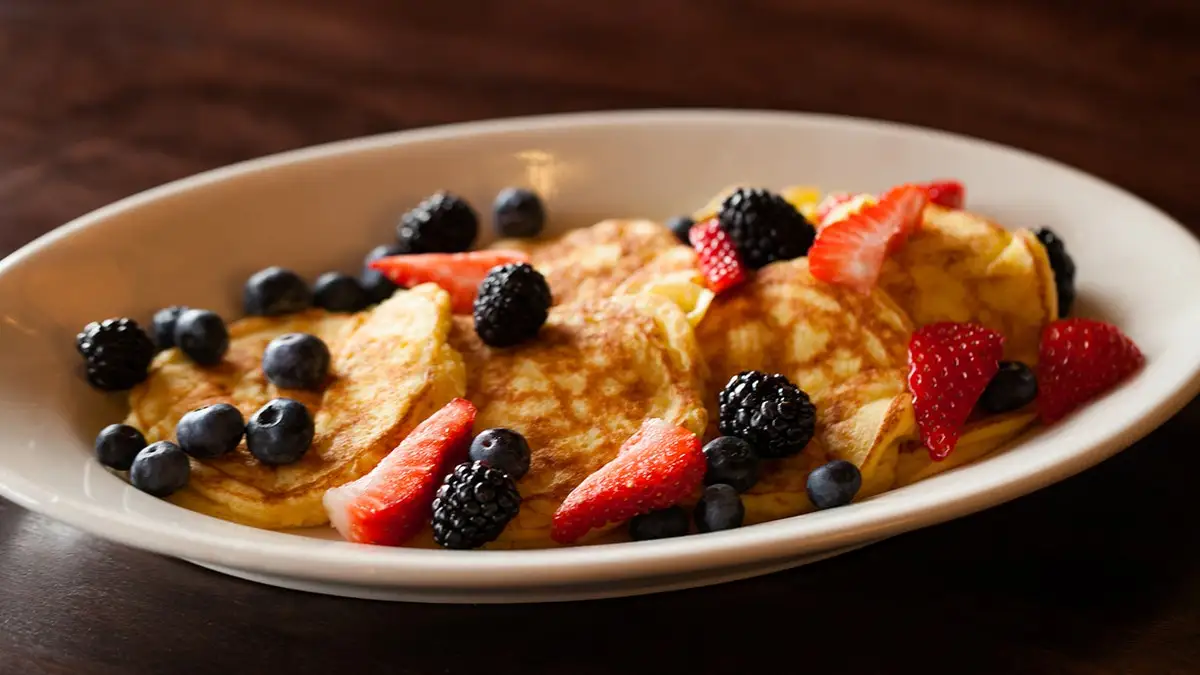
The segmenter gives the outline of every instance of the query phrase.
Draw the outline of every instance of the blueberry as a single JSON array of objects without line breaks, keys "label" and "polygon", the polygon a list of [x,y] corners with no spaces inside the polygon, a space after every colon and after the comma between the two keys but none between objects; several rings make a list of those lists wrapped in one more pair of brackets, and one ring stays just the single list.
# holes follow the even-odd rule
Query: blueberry
[{"label": "blueberry", "polygon": [[469,460],[474,461],[481,461],[508,474],[514,481],[519,480],[529,471],[531,454],[527,441],[520,433],[504,428],[493,428],[481,432],[472,442],[469,452]]},{"label": "blueberry", "polygon": [[494,225],[497,235],[501,237],[524,238],[534,237],[541,233],[546,219],[545,209],[537,194],[527,189],[511,187],[500,191],[493,204]]},{"label": "blueberry", "polygon": [[727,484],[714,484],[706,487],[703,496],[695,508],[694,517],[698,530],[703,533],[737,528],[743,524],[745,513],[745,508],[737,491],[731,486]]},{"label": "blueberry", "polygon": [[188,457],[177,444],[167,441],[159,441],[144,448],[133,460],[129,475],[131,483],[136,489],[157,497],[165,497],[186,486],[190,476],[190,465]]},{"label": "blueberry", "polygon": [[818,510],[842,506],[850,503],[861,487],[862,479],[859,469],[853,464],[844,460],[835,460],[822,465],[811,472],[807,480],[806,488],[809,499]]},{"label": "blueberry", "polygon": [[331,358],[330,351],[323,341],[313,335],[304,333],[289,333],[277,337],[270,341],[264,351],[262,366],[264,373],[270,382],[281,388],[290,389],[305,389],[316,390],[323,386],[328,376]]},{"label": "blueberry", "polygon": [[327,272],[317,277],[313,287],[314,297],[313,301],[315,305],[332,312],[351,313],[359,311],[365,308],[370,304],[370,299],[357,278],[338,272]]},{"label": "blueberry", "polygon": [[1037,397],[1038,389],[1036,377],[1031,369],[1023,363],[1004,360],[979,399],[979,406],[986,412],[995,414],[1017,410],[1031,403]]},{"label": "blueberry", "polygon": [[190,411],[183,416],[176,426],[175,433],[179,447],[187,454],[198,459],[212,459],[232,451],[238,446],[245,432],[245,423],[241,412],[235,407],[227,403],[219,403]]},{"label": "blueberry", "polygon": [[100,431],[95,440],[94,448],[98,461],[103,465],[124,472],[130,468],[137,454],[147,445],[143,434],[137,429],[131,426],[123,424],[110,424]]},{"label": "blueberry", "polygon": [[293,463],[301,459],[310,447],[314,436],[314,422],[310,412],[301,402],[286,398],[278,398],[269,402],[252,415],[246,427],[246,441],[251,454],[265,464],[280,465]]},{"label": "blueberry", "polygon": [[276,266],[272,266],[255,273],[246,281],[243,291],[243,308],[246,315],[275,316],[298,312],[310,307],[312,302],[311,291],[301,277],[291,270]]},{"label": "blueberry", "polygon": [[691,217],[685,215],[681,215],[670,218],[666,224],[679,241],[684,244],[690,244],[689,237],[689,233],[694,223]]},{"label": "blueberry", "polygon": [[161,350],[167,349],[175,346],[174,332],[179,315],[190,308],[183,306],[172,306],[158,310],[154,315],[152,321],[153,337],[157,347]]},{"label": "blueberry", "polygon": [[390,243],[377,246],[367,253],[363,260],[364,267],[379,259],[403,254],[407,251],[398,243]]},{"label": "blueberry", "polygon": [[387,300],[394,294],[398,286],[378,270],[366,268],[360,273],[359,282],[365,292],[371,304],[377,304]]},{"label": "blueberry", "polygon": [[709,485],[720,483],[728,484],[740,493],[749,490],[759,479],[760,462],[750,445],[742,439],[731,436],[721,436],[706,444],[703,450],[707,458],[707,467],[704,484]]},{"label": "blueberry", "polygon": [[222,319],[214,312],[198,309],[190,309],[181,313],[177,321],[174,335],[176,344],[184,353],[196,363],[202,365],[214,365],[220,362],[228,349],[229,343],[228,331]]},{"label": "blueberry", "polygon": [[636,516],[630,520],[629,527],[630,536],[634,541],[638,541],[667,538],[681,536],[688,534],[689,528],[689,519],[684,509],[678,506],[673,506],[667,508]]}]

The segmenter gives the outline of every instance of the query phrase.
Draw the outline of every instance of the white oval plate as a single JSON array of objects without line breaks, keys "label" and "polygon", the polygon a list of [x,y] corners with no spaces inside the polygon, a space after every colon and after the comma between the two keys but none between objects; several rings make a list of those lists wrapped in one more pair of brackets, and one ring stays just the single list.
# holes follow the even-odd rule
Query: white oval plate
[{"label": "white oval plate", "polygon": [[[1200,246],[1178,223],[1136,197],[1086,174],[1034,155],[972,139],[894,124],[812,115],[715,111],[644,111],[515,119],[411,131],[316,147],[223,168],[145,192],[89,214],[39,239],[0,264],[0,494],[98,536],[269,583],[356,596],[444,602],[506,602],[613,596],[700,585],[776,570],[998,504],[1065,478],[1108,457],[1164,421],[1196,393],[1200,368],[1200,309],[1191,292],[1200,287]],[[617,216],[665,217],[694,209],[730,183],[877,191],[899,182],[949,177],[966,182],[969,206],[1013,227],[1047,225],[1061,232],[1078,264],[1079,311],[1115,322],[1136,340],[1147,356],[1146,368],[1126,385],[1051,429],[1041,430],[993,458],[842,508],[725,532],[660,541],[536,551],[460,552],[360,546],[331,538],[262,531],[192,513],[136,491],[93,461],[90,446],[98,428],[124,415],[123,397],[98,395],[82,381],[72,339],[87,321],[126,314],[144,321],[158,307],[174,304],[208,307],[234,318],[244,278],[267,264],[284,264],[312,277],[330,268],[356,271],[366,250],[389,239],[396,218],[423,196],[443,187],[464,195],[487,219],[493,195],[509,184],[532,186],[546,198],[554,228],[563,229]]]}]

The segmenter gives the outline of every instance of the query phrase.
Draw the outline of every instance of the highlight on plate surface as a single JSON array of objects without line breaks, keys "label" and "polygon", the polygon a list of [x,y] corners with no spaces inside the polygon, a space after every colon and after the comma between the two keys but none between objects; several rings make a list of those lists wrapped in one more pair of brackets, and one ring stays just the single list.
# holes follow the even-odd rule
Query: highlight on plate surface
[{"label": "highlight on plate surface", "polygon": [[840,507],[979,459],[1035,425],[1052,425],[1133,375],[1145,358],[1118,326],[1071,316],[1076,268],[1063,240],[1047,228],[1009,229],[967,209],[963,184],[946,180],[898,185],[879,194],[735,186],[665,222],[616,218],[554,237],[542,235],[549,214],[540,196],[525,187],[502,190],[487,214],[498,241],[477,250],[481,214],[453,192],[436,192],[399,217],[394,237],[366,254],[360,275],[326,272],[310,282],[283,266],[268,266],[245,280],[241,319],[194,307],[162,307],[145,328],[127,316],[89,323],[76,338],[86,378],[95,389],[128,395],[128,417],[99,431],[95,458],[138,490],[213,517],[266,529],[334,527],[348,542],[458,549],[533,548],[692,536]]}]

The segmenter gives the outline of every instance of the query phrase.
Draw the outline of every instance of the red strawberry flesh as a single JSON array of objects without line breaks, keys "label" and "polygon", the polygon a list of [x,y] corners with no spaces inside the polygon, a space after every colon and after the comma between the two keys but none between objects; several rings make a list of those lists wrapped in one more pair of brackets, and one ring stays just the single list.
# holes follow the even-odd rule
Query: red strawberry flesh
[{"label": "red strawberry flesh", "polygon": [[1038,408],[1042,420],[1048,424],[1058,421],[1084,404],[1090,402],[1122,382],[1142,367],[1145,359],[1139,348],[1115,326],[1099,321],[1081,318],[1069,318],[1052,322],[1044,328],[1040,342],[1037,375],[1039,393]]},{"label": "red strawberry flesh", "polygon": [[326,491],[324,505],[332,523],[345,539],[352,542],[396,547],[405,543],[429,522],[435,493],[445,476],[452,468],[466,459],[476,412],[475,405],[460,398],[453,400],[413,429],[404,440],[371,471],[357,480]]},{"label": "red strawberry flesh", "polygon": [[921,184],[922,188],[926,193],[931,203],[953,209],[962,209],[965,199],[965,187],[961,182],[950,180],[939,180]]},{"label": "red strawberry flesh", "polygon": [[869,293],[876,283],[887,254],[897,249],[918,225],[927,200],[924,192],[916,186],[904,185],[891,190],[881,197],[879,201],[819,230],[808,256],[811,274],[816,278],[829,283],[847,286],[861,293]]},{"label": "red strawberry flesh", "polygon": [[521,251],[509,250],[483,250],[461,253],[435,253],[389,256],[373,261],[370,267],[381,272],[401,288],[411,288],[423,283],[434,283],[446,290],[451,298],[452,311],[456,314],[471,314],[480,283],[494,267],[512,263],[529,262],[528,255]]},{"label": "red strawberry flesh", "polygon": [[711,218],[694,225],[689,231],[689,241],[697,252],[698,266],[710,290],[717,295],[741,284],[747,280],[746,269],[737,251],[732,239],[720,226],[717,218]]},{"label": "red strawberry flesh", "polygon": [[926,325],[913,334],[909,347],[909,389],[913,396],[913,406],[921,439],[934,461],[943,460],[953,451],[962,429],[981,395],[997,371],[1003,354],[1004,339],[998,332],[976,324],[942,322]]},{"label": "red strawberry flesh", "polygon": [[550,533],[554,541],[564,544],[573,543],[594,528],[674,505],[695,492],[703,481],[706,463],[699,438],[688,430],[660,419],[648,419],[624,444],[615,458],[587,478],[570,493],[554,514]]}]

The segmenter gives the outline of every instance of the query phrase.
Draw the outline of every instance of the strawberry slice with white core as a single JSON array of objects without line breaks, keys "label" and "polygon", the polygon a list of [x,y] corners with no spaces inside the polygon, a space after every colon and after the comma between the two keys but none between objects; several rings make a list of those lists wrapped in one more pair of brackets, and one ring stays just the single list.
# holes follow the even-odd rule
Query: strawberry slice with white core
[{"label": "strawberry slice with white core", "polygon": [[456,314],[470,314],[480,284],[491,269],[507,264],[529,262],[529,256],[523,252],[512,250],[481,250],[462,253],[435,253],[388,256],[371,262],[370,267],[381,272],[394,283],[403,288],[411,288],[423,283],[433,283],[444,289],[451,297],[452,311]]},{"label": "strawberry slice with white core", "polygon": [[352,542],[389,546],[401,546],[430,522],[434,497],[445,476],[452,468],[466,459],[476,412],[475,405],[460,398],[453,400],[420,424],[370,472],[356,480],[326,491],[323,503],[332,524],[345,539]]},{"label": "strawberry slice with white core", "polygon": [[810,271],[815,278],[829,283],[847,286],[861,293],[868,294],[875,285],[887,254],[897,249],[919,224],[922,213],[929,199],[921,188],[913,185],[904,185],[891,190],[881,197],[878,203],[868,206],[820,229],[808,255]]}]

